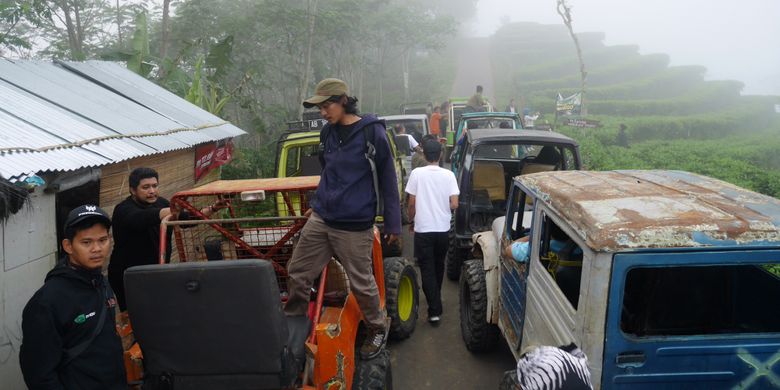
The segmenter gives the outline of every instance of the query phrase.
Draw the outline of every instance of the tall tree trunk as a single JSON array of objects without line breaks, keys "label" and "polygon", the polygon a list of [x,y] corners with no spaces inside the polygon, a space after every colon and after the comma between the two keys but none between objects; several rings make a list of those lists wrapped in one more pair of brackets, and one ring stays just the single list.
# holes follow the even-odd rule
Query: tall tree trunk
[{"label": "tall tree trunk", "polygon": [[575,45],[580,66],[581,80],[581,116],[587,116],[586,99],[586,81],[587,73],[585,69],[585,65],[583,60],[581,48],[577,37],[573,30],[571,12],[571,7],[566,2],[566,0],[557,0],[557,11],[563,20]]},{"label": "tall tree trunk", "polygon": [[[365,97],[363,95],[363,81],[364,67],[361,65],[365,62],[361,61],[360,65],[358,66],[356,70],[357,76],[356,75],[357,81],[357,96],[361,97]],[[358,108],[360,109],[361,108],[360,101],[359,99],[358,104]]]},{"label": "tall tree trunk", "polygon": [[85,55],[83,46],[84,36],[84,27],[82,24],[81,20],[80,5],[78,1],[73,1],[74,14],[75,18],[77,35],[77,44],[79,56],[78,60],[85,60]]},{"label": "tall tree trunk", "polygon": [[116,20],[118,39],[118,47],[122,47],[123,43],[122,32],[122,17],[120,4],[119,0],[116,0]]},{"label": "tall tree trunk", "polygon": [[404,102],[408,102],[410,99],[409,83],[410,75],[410,69],[409,65],[411,54],[411,49],[408,49],[403,52],[401,57],[402,67],[402,79],[404,91]]},{"label": "tall tree trunk", "polygon": [[378,95],[377,104],[374,110],[376,113],[378,110],[382,110],[384,102],[383,89],[384,68],[385,64],[385,56],[384,43],[379,49],[378,79]]},{"label": "tall tree trunk", "polygon": [[171,0],[163,0],[163,11],[161,27],[161,38],[160,51],[159,55],[161,60],[167,58],[167,52],[169,44],[170,35],[169,30],[170,17],[169,13],[170,3]]},{"label": "tall tree trunk", "polygon": [[68,36],[68,43],[70,50],[70,56],[72,60],[79,60],[83,58],[83,54],[80,48],[78,31],[71,14],[71,8],[68,0],[61,0],[57,3],[64,14],[64,20],[66,29]]},{"label": "tall tree trunk", "polygon": [[307,3],[307,12],[309,20],[308,31],[308,39],[305,57],[301,76],[301,83],[299,92],[298,117],[302,115],[304,108],[300,103],[305,99],[308,91],[308,86],[310,79],[311,56],[313,44],[318,0],[309,0]]}]

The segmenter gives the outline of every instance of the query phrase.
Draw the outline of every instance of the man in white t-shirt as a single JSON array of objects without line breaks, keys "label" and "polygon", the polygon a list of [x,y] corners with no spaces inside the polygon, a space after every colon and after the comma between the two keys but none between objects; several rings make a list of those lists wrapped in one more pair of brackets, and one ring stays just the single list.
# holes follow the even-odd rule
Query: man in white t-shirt
[{"label": "man in white t-shirt", "polygon": [[414,169],[410,175],[406,189],[409,195],[408,204],[408,216],[413,219],[414,239],[414,252],[420,267],[423,291],[428,304],[428,320],[433,324],[437,324],[443,311],[441,299],[441,288],[444,272],[444,262],[448,247],[448,235],[452,210],[457,209],[459,190],[454,174],[438,166],[442,148],[441,144],[435,140],[426,140],[423,144],[423,152],[428,165]]}]

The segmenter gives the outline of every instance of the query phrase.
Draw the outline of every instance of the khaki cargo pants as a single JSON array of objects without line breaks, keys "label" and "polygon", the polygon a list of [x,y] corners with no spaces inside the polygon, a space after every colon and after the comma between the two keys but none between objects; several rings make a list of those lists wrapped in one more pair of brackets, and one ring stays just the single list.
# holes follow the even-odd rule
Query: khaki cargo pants
[{"label": "khaki cargo pants", "polygon": [[327,226],[319,215],[313,212],[301,233],[300,239],[288,264],[288,281],[289,297],[284,310],[288,316],[303,315],[307,313],[311,289],[315,280],[335,254],[345,269],[349,280],[351,291],[354,295],[369,326],[380,328],[385,327],[385,314],[380,309],[380,299],[376,282],[373,275],[372,260],[373,229],[355,232],[335,229]]}]

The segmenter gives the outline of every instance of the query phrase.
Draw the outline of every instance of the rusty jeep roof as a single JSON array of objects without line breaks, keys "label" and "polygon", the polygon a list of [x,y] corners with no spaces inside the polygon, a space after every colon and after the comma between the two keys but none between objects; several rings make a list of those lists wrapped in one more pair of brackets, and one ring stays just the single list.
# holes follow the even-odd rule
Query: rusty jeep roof
[{"label": "rusty jeep roof", "polygon": [[625,171],[567,171],[545,172],[519,176],[514,179],[554,209],[575,230],[591,249],[598,251],[617,251],[626,249],[758,245],[780,246],[780,200],[767,196],[715,179],[683,171],[655,170],[629,170]]}]

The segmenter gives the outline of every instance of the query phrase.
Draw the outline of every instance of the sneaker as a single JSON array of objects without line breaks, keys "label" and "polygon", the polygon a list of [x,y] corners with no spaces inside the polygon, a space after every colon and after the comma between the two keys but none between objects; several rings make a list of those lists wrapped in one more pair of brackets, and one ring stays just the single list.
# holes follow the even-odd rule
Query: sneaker
[{"label": "sneaker", "polygon": [[380,354],[386,345],[389,329],[389,325],[382,328],[369,328],[363,344],[360,350],[361,358],[365,360],[372,359]]},{"label": "sneaker", "polygon": [[428,319],[428,321],[432,324],[438,324],[440,321],[440,316],[430,316]]}]

